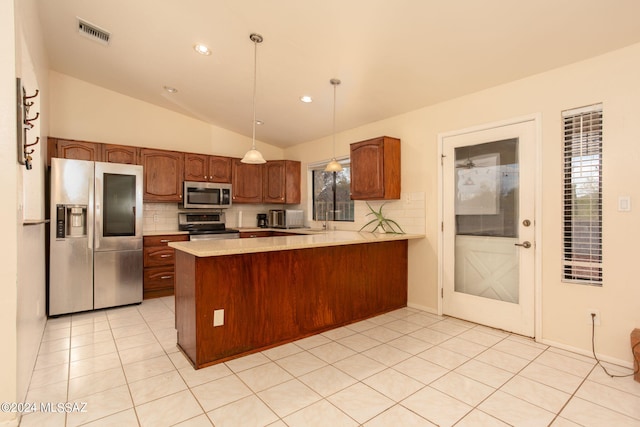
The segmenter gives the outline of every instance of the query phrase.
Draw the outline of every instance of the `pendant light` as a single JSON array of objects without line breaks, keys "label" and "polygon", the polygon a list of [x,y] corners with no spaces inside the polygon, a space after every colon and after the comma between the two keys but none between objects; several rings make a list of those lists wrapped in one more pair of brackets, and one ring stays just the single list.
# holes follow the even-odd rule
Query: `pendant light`
[{"label": "pendant light", "polygon": [[336,129],[335,131],[336,115],[336,91],[337,85],[341,84],[341,80],[334,78],[329,81],[333,86],[334,91],[333,110],[333,157],[331,161],[327,165],[325,169],[326,172],[338,172],[343,170],[342,165],[336,160],[335,153],[335,137]]},{"label": "pendant light", "polygon": [[256,103],[257,59],[257,44],[263,42],[263,37],[255,33],[250,34],[250,39],[254,44],[254,74],[253,97],[253,115],[252,128],[253,132],[252,137],[252,147],[241,160],[242,163],[255,164],[261,164],[266,162],[261,153],[256,148],[255,142],[256,124]]}]

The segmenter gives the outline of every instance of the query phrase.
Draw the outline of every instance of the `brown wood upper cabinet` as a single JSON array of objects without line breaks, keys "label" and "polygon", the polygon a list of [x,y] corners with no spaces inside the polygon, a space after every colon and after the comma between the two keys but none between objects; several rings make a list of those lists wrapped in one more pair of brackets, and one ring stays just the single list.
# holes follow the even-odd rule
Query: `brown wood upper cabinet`
[{"label": "brown wood upper cabinet", "polygon": [[350,144],[351,200],[387,200],[400,198],[401,184],[401,172],[400,139],[385,136]]},{"label": "brown wood upper cabinet", "polygon": [[242,163],[241,159],[235,158],[232,161],[232,198],[234,203],[262,203],[263,197],[263,186],[262,182],[263,176],[263,164],[250,164]]},{"label": "brown wood upper cabinet", "polygon": [[201,154],[186,153],[184,163],[184,180],[189,181],[211,182],[224,183],[231,183],[232,167],[232,159],[228,157],[207,155]]},{"label": "brown wood upper cabinet", "polygon": [[98,143],[53,138],[49,138],[48,148],[51,152],[49,157],[56,157],[60,158],[93,161],[102,161],[102,144]]},{"label": "brown wood upper cabinet", "polygon": [[282,160],[277,161],[269,161],[263,165],[263,203],[275,203],[296,204],[300,203],[301,195],[300,185],[301,181],[301,165],[300,161]]},{"label": "brown wood upper cabinet", "polygon": [[48,164],[50,164],[50,158],[55,157],[60,158],[93,161],[100,161],[114,163],[135,164],[139,164],[139,149],[138,147],[82,141],[68,140],[48,137]]},{"label": "brown wood upper cabinet", "polygon": [[184,159],[184,153],[166,150],[144,149],[140,149],[140,163],[144,169],[144,191],[143,198],[145,202],[180,202],[182,199],[182,190]]},{"label": "brown wood upper cabinet", "polygon": [[131,146],[126,146],[110,144],[102,144],[102,161],[106,162],[115,163],[131,164],[135,165],[139,164],[139,148]]}]

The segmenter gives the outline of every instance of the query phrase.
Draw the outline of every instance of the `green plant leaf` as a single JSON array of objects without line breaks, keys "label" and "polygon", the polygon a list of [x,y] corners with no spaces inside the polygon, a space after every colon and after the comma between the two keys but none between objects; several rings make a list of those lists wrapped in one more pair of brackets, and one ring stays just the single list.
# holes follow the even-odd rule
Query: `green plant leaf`
[{"label": "green plant leaf", "polygon": [[393,220],[384,217],[382,210],[386,202],[382,204],[378,210],[375,210],[367,201],[366,204],[370,211],[366,216],[373,215],[376,217],[360,228],[360,231],[364,230],[367,227],[375,223],[376,225],[371,232],[375,232],[380,227],[384,232],[388,233],[401,234],[405,234],[399,224]]}]

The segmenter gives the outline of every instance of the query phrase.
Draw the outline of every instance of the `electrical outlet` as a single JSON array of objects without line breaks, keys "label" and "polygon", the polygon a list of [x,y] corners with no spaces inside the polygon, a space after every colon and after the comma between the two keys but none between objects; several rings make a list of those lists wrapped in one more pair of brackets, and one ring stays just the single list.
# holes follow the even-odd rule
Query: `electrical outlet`
[{"label": "electrical outlet", "polygon": [[[601,318],[599,310],[593,309],[588,309],[587,312],[587,319],[589,324],[591,325],[592,323],[596,326],[600,326],[601,324]],[[592,321],[592,314],[595,314],[595,319],[594,317]]]},{"label": "electrical outlet", "polygon": [[157,222],[155,223],[159,222],[159,218],[158,214],[154,214],[153,217],[153,222]]},{"label": "electrical outlet", "polygon": [[224,309],[217,309],[219,310],[214,310],[213,321],[213,326],[215,327],[224,325]]}]

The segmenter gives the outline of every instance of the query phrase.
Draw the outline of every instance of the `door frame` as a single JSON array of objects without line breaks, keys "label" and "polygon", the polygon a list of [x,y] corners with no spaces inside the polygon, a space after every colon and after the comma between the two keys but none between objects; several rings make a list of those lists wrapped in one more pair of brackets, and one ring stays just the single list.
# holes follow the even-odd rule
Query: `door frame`
[{"label": "door frame", "polygon": [[541,259],[542,245],[542,172],[541,149],[542,113],[532,114],[474,126],[438,134],[438,157],[440,161],[438,177],[438,222],[440,230],[438,234],[438,282],[437,307],[438,315],[443,315],[443,297],[444,243],[443,239],[444,205],[443,199],[444,197],[443,180],[444,168],[442,162],[444,138],[487,130],[493,128],[513,125],[525,122],[533,122],[535,130],[534,142],[535,146],[534,172],[535,176],[534,181],[535,192],[534,197],[534,222],[535,226],[534,265],[534,337],[536,341],[540,340],[542,329],[542,308],[541,304],[542,288],[542,266]]}]

